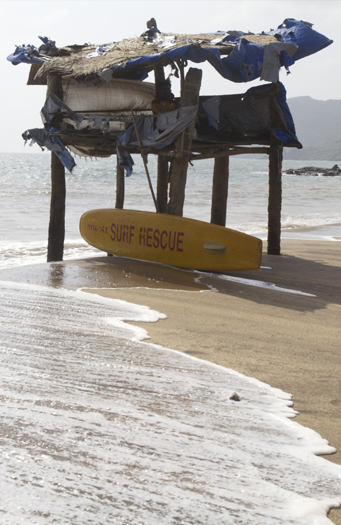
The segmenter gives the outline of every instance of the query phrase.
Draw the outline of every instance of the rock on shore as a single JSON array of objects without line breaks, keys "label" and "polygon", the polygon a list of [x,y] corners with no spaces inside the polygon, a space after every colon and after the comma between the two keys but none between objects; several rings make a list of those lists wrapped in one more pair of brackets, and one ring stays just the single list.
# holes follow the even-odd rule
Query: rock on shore
[{"label": "rock on shore", "polygon": [[309,167],[305,167],[298,169],[289,169],[284,171],[285,174],[301,175],[306,176],[340,176],[341,174],[341,169],[337,166],[339,165],[335,165],[331,168]]}]

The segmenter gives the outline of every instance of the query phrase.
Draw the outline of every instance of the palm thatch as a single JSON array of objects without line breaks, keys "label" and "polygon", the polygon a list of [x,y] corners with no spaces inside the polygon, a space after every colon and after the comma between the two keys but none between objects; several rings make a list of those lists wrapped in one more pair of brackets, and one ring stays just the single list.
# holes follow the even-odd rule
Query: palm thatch
[{"label": "palm thatch", "polygon": [[[212,49],[214,47],[219,50],[220,55],[227,55],[234,49],[235,44],[223,44],[215,43],[223,36],[219,34],[202,34],[186,35],[161,33],[159,39],[149,42],[145,37],[138,37],[124,40],[120,42],[101,45],[101,55],[89,57],[89,55],[95,54],[99,46],[93,45],[86,45],[82,46],[76,45],[67,46],[59,49],[50,57],[46,57],[45,63],[31,72],[30,84],[43,83],[47,76],[56,74],[78,78],[99,73],[108,68],[119,68],[129,61],[143,57],[159,55],[158,62],[163,65],[172,62],[163,57],[164,49],[177,48],[188,45],[196,47]],[[278,41],[274,36],[249,34],[243,36],[246,40],[263,45]],[[143,67],[149,71],[154,67],[155,63],[151,60],[146,62]],[[168,44],[163,43],[168,40]]]}]

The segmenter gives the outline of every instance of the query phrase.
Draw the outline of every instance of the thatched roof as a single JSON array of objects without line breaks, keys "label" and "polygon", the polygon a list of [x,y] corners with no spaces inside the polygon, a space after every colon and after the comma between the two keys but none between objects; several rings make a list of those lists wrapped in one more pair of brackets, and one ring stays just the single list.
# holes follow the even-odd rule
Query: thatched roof
[{"label": "thatched roof", "polygon": [[38,37],[45,43],[38,49],[33,46],[20,46],[6,58],[14,64],[22,62],[35,65],[30,74],[29,84],[39,84],[46,83],[47,75],[58,75],[88,82],[89,78],[107,81],[117,78],[144,80],[157,65],[178,65],[179,61],[199,63],[207,61],[225,78],[234,82],[248,82],[258,78],[272,82],[278,82],[278,70],[283,66],[287,69],[300,59],[317,52],[331,44],[331,40],[312,29],[312,24],[287,18],[277,29],[261,34],[244,33],[240,31],[233,31],[198,34],[187,34],[161,33],[158,29],[147,24],[148,30],[139,37],[97,46],[93,45],[72,45],[57,49],[54,42],[45,37]]},{"label": "thatched roof", "polygon": [[[99,46],[95,45],[72,45],[58,49],[53,56],[48,57],[42,66],[35,67],[29,82],[31,84],[46,82],[47,75],[58,74],[75,78],[85,77],[89,75],[98,74],[107,69],[118,69],[116,76],[120,75],[119,71],[125,70],[127,63],[143,57],[151,57],[142,64],[138,64],[136,68],[143,68],[149,71],[153,69],[156,57],[158,57],[157,62],[166,65],[174,61],[165,51],[190,46],[197,49],[217,50],[221,56],[229,55],[237,44],[220,42],[224,34],[199,34],[189,35],[162,33],[159,38],[151,42],[142,37],[127,39],[117,43],[110,43]],[[260,35],[248,34],[242,36],[246,40],[263,46],[278,41],[273,35]],[[88,58],[100,48],[103,50],[102,54]],[[128,76],[126,70],[124,76]],[[131,69],[135,69],[132,64]]]}]

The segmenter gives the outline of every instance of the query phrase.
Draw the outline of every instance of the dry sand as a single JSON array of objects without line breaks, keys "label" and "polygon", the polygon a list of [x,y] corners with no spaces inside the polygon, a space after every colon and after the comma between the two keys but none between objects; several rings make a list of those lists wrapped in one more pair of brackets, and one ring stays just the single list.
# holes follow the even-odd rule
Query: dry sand
[{"label": "dry sand", "polygon": [[[231,272],[224,275],[270,283],[288,291],[281,291],[274,288],[224,280],[213,274],[194,273],[154,264],[113,257],[106,257],[1,271],[0,279],[45,284],[73,289],[87,287],[88,291],[148,306],[167,315],[167,319],[151,324],[139,323],[148,331],[152,343],[175,349],[238,371],[256,378],[293,395],[294,407],[299,413],[298,422],[315,430],[339,452],[326,458],[341,465],[341,242],[289,241],[283,240],[281,257],[264,255],[261,270],[245,272]],[[341,510],[331,510],[329,517],[336,525],[341,525]]]}]

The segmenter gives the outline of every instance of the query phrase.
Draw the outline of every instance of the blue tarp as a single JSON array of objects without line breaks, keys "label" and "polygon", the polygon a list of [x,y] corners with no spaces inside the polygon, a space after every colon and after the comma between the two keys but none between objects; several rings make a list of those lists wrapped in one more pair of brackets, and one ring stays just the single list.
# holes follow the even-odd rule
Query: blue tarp
[{"label": "blue tarp", "polygon": [[[285,146],[303,148],[297,137],[293,119],[288,106],[286,98],[286,91],[283,83],[278,83],[276,92],[274,96],[283,118],[281,129],[273,128],[271,117],[270,97],[273,90],[273,84],[265,84],[248,89],[240,100],[236,95],[229,96],[229,95],[209,97],[201,97],[202,108],[206,113],[208,125],[219,132],[219,136],[228,138],[230,133],[236,136],[261,136],[265,133],[267,136],[272,131]],[[199,125],[198,132],[199,136],[207,136],[208,130]]]},{"label": "blue tarp", "polygon": [[24,132],[22,136],[26,143],[29,139],[34,143],[36,143],[42,148],[46,147],[48,149],[56,155],[64,166],[71,172],[75,165],[75,161],[70,153],[58,137],[52,137],[53,133],[58,133],[58,130],[52,126],[50,124],[46,123],[43,129],[37,128],[31,129]]},{"label": "blue tarp", "polygon": [[266,34],[276,36],[282,43],[291,43],[297,45],[297,50],[292,59],[296,61],[319,51],[330,45],[333,41],[312,29],[312,24],[303,21],[299,21],[289,18],[284,21],[276,30],[273,30]]},{"label": "blue tarp", "polygon": [[38,36],[43,43],[39,48],[39,49],[34,46],[30,45],[25,45],[17,46],[14,52],[8,56],[7,55],[7,60],[11,62],[14,65],[18,65],[19,63],[38,64],[43,64],[45,61],[45,56],[49,56],[52,51],[56,50],[55,42],[45,37]]},{"label": "blue tarp", "polygon": [[[238,104],[234,96],[212,97],[202,97],[202,107],[206,114],[209,126],[218,131],[225,128],[228,123],[231,132],[241,135],[246,131],[262,134],[264,132],[269,133],[271,129],[271,121],[269,113],[268,98],[273,88],[271,83],[249,89]],[[136,119],[136,124],[143,147],[147,148],[162,149],[168,145],[173,143],[180,134],[196,121],[198,109],[196,105],[157,115],[142,116]],[[27,130],[23,135],[25,141],[30,140],[56,153],[63,165],[71,172],[75,164],[73,157],[60,140],[53,135],[59,131],[52,124],[54,116],[62,111],[72,120],[76,129],[87,115],[73,111],[54,94],[51,94],[46,101],[41,112],[45,128]],[[284,118],[285,123],[282,129],[272,129],[276,136],[284,145],[302,147],[297,138],[294,123],[286,99],[286,91],[283,84],[279,83],[275,98]],[[132,158],[128,151],[124,150],[124,146],[130,145],[135,146],[139,145],[134,125],[131,125],[127,130],[119,135],[116,144],[119,163],[126,171],[127,176],[131,175],[134,163]],[[222,99],[230,99],[233,107],[233,113],[229,112],[228,117],[221,116],[219,108]],[[93,128],[103,130],[103,115],[94,116]],[[265,105],[255,106],[251,99],[255,96],[256,101],[265,100]],[[239,104],[245,104],[244,108]],[[227,138],[229,133],[225,131]],[[219,136],[224,136],[219,132]]]},{"label": "blue tarp", "polygon": [[[265,80],[273,81],[274,72],[271,73],[271,77],[262,76],[262,70],[267,68],[265,63],[268,59],[264,52],[271,44],[265,46],[246,40],[246,34],[239,32],[237,34],[217,33],[218,38],[214,40],[211,47],[204,47],[188,44],[176,47],[176,37],[174,37],[175,47],[165,48],[160,47],[160,52],[149,55],[122,61],[122,63],[109,69],[115,71],[136,70],[136,78],[145,78],[146,70],[151,71],[155,65],[162,60],[171,62],[182,59],[196,63],[201,63],[207,61],[225,78],[234,82],[246,82],[254,80],[260,77]],[[293,19],[287,19],[276,29],[263,34],[277,37],[276,47],[275,60],[272,67],[278,71],[282,65],[287,68],[300,59],[323,49],[332,43],[330,39],[312,29],[311,24]],[[15,64],[22,62],[31,63],[43,63],[45,56],[50,53],[49,49],[37,49],[32,46],[21,46],[11,55],[6,58]],[[228,56],[221,56],[217,46],[231,43],[236,46]],[[154,37],[160,39],[160,33]],[[155,40],[156,46],[159,40]]]},{"label": "blue tarp", "polygon": [[[168,145],[173,143],[179,135],[195,122],[198,110],[198,106],[191,106],[183,108],[177,109],[173,111],[160,114],[156,116],[142,116],[136,120],[136,125],[141,142],[143,147],[149,147],[161,150]],[[122,147],[128,145],[134,145],[138,147],[139,143],[134,124],[120,135],[117,141],[117,154],[119,163],[126,171],[127,176],[131,175],[134,162],[129,152],[125,151]]]}]

